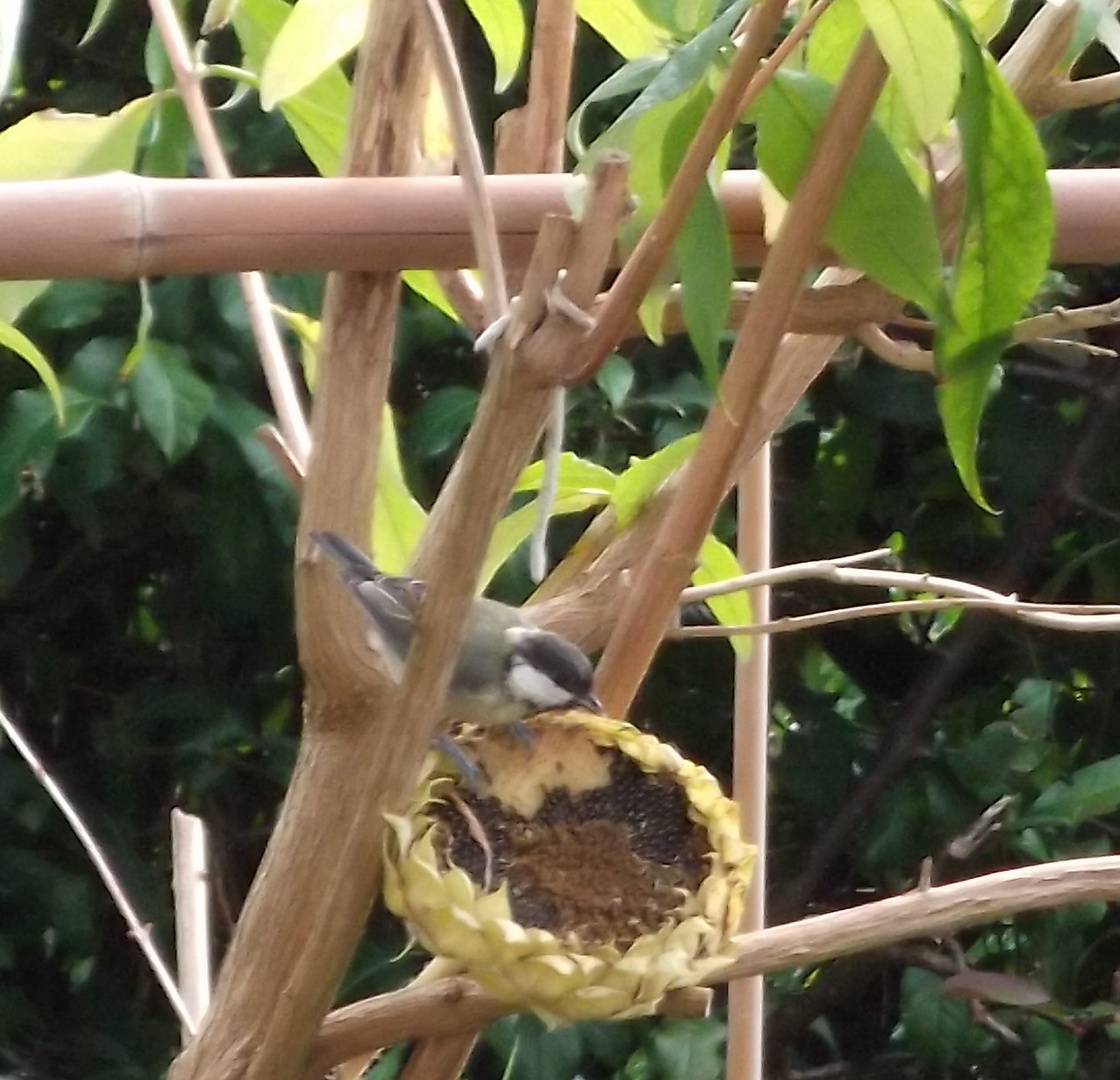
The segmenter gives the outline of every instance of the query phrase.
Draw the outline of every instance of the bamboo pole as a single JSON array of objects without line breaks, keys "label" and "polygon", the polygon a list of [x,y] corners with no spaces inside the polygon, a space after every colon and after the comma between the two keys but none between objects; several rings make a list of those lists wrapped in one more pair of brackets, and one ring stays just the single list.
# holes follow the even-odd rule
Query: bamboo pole
[{"label": "bamboo pole", "polygon": [[[377,271],[425,268],[448,270],[475,264],[462,183],[457,177],[182,179],[149,178],[116,173],[80,179],[0,183],[0,280],[83,278],[124,280],[172,274],[235,272],[251,269],[292,272],[338,270]],[[1052,261],[1058,264],[1096,264],[1120,261],[1120,169],[1052,170],[1049,175],[1058,223]],[[573,180],[566,174],[489,176],[485,186],[494,208],[503,256],[512,267],[526,265],[539,226],[546,214],[567,214],[563,193]],[[758,172],[738,171],[726,173],[718,189],[739,267],[759,267],[768,249],[763,239]]]}]

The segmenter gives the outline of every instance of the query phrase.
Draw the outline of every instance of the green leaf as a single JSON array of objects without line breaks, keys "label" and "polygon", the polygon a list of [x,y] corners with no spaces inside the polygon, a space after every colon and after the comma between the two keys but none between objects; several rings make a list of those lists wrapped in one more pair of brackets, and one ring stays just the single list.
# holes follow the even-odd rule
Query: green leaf
[{"label": "green leaf", "polygon": [[[894,292],[919,304],[932,314],[942,309],[941,256],[934,216],[928,203],[883,131],[874,123],[868,127],[841,189],[825,230],[825,238],[843,259]],[[762,169],[784,198],[790,198],[805,167],[834,91],[824,80],[802,73],[779,71],[760,97],[757,108],[759,162]]]},{"label": "green leaf", "polygon": [[500,93],[507,89],[517,73],[525,46],[526,30],[524,11],[518,0],[466,0],[467,6],[480,28],[493,56],[495,64],[495,91]]},{"label": "green leaf", "polygon": [[698,190],[674,246],[681,284],[681,311],[688,335],[700,361],[708,384],[715,390],[720,378],[720,344],[726,328],[734,270],[727,226],[723,212],[706,180]]},{"label": "green leaf", "polygon": [[212,388],[190,369],[185,349],[155,340],[149,340],[129,380],[129,386],[142,423],[167,459],[173,462],[178,461],[194,447],[202,424],[208,415],[214,394]]},{"label": "green leaf", "polygon": [[635,0],[577,0],[577,11],[580,18],[585,22],[624,59],[631,60],[655,52],[664,47],[670,36],[666,31],[647,18]]},{"label": "green leaf", "polygon": [[[697,191],[673,248],[681,285],[681,309],[687,333],[700,361],[706,380],[714,390],[719,380],[720,343],[726,328],[734,269],[726,219],[706,178]],[[712,96],[707,87],[698,87],[686,100],[686,105],[674,117],[667,131],[663,146],[664,184],[668,186],[711,103]]]},{"label": "green leaf", "polygon": [[153,110],[137,171],[148,176],[181,177],[190,173],[190,156],[194,151],[193,131],[182,100],[172,95],[160,99]]},{"label": "green leaf", "polygon": [[355,49],[363,34],[368,8],[367,0],[297,0],[288,17],[276,35],[262,68],[260,93],[262,108],[269,111],[282,101],[298,93],[318,78],[340,59]]},{"label": "green leaf", "polygon": [[86,29],[78,43],[79,50],[97,34],[117,0],[97,0],[94,10]]},{"label": "green leaf", "polygon": [[1094,763],[1076,771],[1068,782],[1059,781],[1046,788],[1026,811],[1019,823],[1023,826],[1037,826],[1041,824],[1066,825],[1078,825],[1091,818],[1111,813],[1120,807],[1120,754]]},{"label": "green leaf", "polygon": [[566,128],[566,140],[576,158],[582,158],[588,149],[581,136],[584,115],[591,105],[644,90],[667,61],[665,57],[641,56],[614,72],[594,88],[572,113]]},{"label": "green leaf", "polygon": [[898,85],[901,97],[906,104],[920,139],[931,143],[941,132],[950,117],[960,88],[961,60],[955,32],[947,14],[939,0],[858,0],[861,12]]},{"label": "green leaf", "polygon": [[677,98],[691,89],[707,75],[709,69],[729,40],[729,36],[747,6],[747,0],[736,0],[710,25],[685,44],[674,50],[635,100],[592,146],[618,146],[619,130],[628,129],[644,112]]},{"label": "green leaf", "polygon": [[952,281],[951,318],[942,321],[935,337],[935,356],[943,377],[936,394],[950,450],[964,487],[979,506],[990,509],[981,492],[976,455],[980,421],[989,388],[1014,323],[1043,280],[1049,260],[1053,231],[1053,216],[1044,155],[1033,124],[1001,76],[994,61],[957,20],[965,72],[958,117],[966,179],[966,195],[960,244]]},{"label": "green leaf", "polygon": [[432,458],[440,456],[454,447],[470,425],[477,407],[479,395],[476,390],[461,386],[447,386],[436,391],[424,401],[412,418],[408,430],[407,438],[410,449],[421,458]]},{"label": "green leaf", "polygon": [[[323,176],[334,176],[340,171],[351,92],[349,84],[337,64],[327,64],[315,78],[280,102],[280,110],[307,155]],[[261,71],[272,44],[292,10],[283,0],[241,0],[233,18],[233,25],[244,53],[245,63],[256,71]]]},{"label": "green leaf", "polygon": [[617,479],[610,501],[616,512],[620,528],[624,527],[634,519],[649,499],[665,480],[690,458],[696,446],[698,435],[692,434],[676,440],[647,458],[642,459],[632,458],[629,466]]},{"label": "green leaf", "polygon": [[[482,568],[480,587],[485,588],[496,572],[531,535],[535,524],[538,500],[533,499],[528,503],[509,513],[499,521],[492,534]],[[579,512],[604,503],[607,499],[606,493],[599,491],[558,494],[552,505],[550,517]]]},{"label": "green leaf", "polygon": [[382,415],[381,438],[378,465],[371,535],[371,547],[380,568],[391,574],[404,572],[426,523],[427,515],[408,489],[402,469],[392,409],[385,405]]},{"label": "green leaf", "polygon": [[103,116],[42,110],[34,113],[0,133],[0,180],[35,180],[74,177],[133,168],[138,138],[157,98],[148,96],[133,100],[116,112]]},{"label": "green leaf", "polygon": [[64,410],[61,386],[51,364],[35,344],[20,331],[8,322],[0,321],[0,345],[13,351],[28,363],[40,378],[49,394],[59,423],[64,421]]},{"label": "green leaf", "polygon": [[724,1052],[726,1032],[722,1024],[710,1019],[676,1019],[664,1021],[652,1037],[651,1054],[659,1076],[697,1080],[720,1080],[725,1071]]},{"label": "green leaf", "polygon": [[[608,497],[616,485],[617,479],[615,474],[603,466],[579,457],[570,450],[560,454],[558,481],[558,494],[593,494]],[[522,472],[513,489],[516,492],[540,490],[543,473],[543,461],[537,460],[528,465]]]},{"label": "green leaf", "polygon": [[[729,580],[741,576],[743,572],[735,555],[729,547],[710,533],[703,542],[699,555],[699,563],[691,578],[692,585],[706,585]],[[742,590],[722,596],[712,597],[705,602],[720,624],[725,626],[744,625],[752,622],[752,611],[747,592]],[[735,635],[729,639],[737,654],[744,657],[750,654],[753,642],[749,636]]]},{"label": "green leaf", "polygon": [[49,395],[42,389],[17,390],[9,396],[0,417],[0,518],[5,517],[15,508],[25,490],[35,490],[41,483],[52,463],[61,435],[55,407]]},{"label": "green leaf", "polygon": [[630,362],[617,353],[612,353],[596,374],[595,381],[606,397],[613,410],[617,412],[621,409],[633,385],[635,377],[634,369]]},{"label": "green leaf", "polygon": [[1081,1056],[1079,1033],[1060,1023],[1051,1022],[1041,1017],[1027,1017],[1024,1031],[1028,1044],[1033,1048],[1039,1080],[1066,1080],[1074,1075]]},{"label": "green leaf", "polygon": [[964,1001],[948,1000],[940,994],[942,980],[934,974],[915,968],[907,968],[903,976],[899,1028],[895,1036],[900,1044],[943,1070],[975,1053],[993,1041],[971,1019],[968,1006]]}]

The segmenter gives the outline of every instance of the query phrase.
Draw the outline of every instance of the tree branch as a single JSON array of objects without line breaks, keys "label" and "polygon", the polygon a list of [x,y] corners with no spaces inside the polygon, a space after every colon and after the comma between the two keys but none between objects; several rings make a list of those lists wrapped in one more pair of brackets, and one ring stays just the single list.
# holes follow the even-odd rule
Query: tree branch
[{"label": "tree branch", "polygon": [[[1019,913],[1120,898],[1120,855],[1053,862],[998,872],[947,885],[921,889],[849,909],[810,917],[794,923],[737,936],[738,958],[707,981],[712,984],[799,967],[811,968],[834,958],[877,949],[920,938],[943,935]],[[483,1025],[514,1010],[489,996],[470,977],[459,976],[402,988],[333,1012],[323,1025],[306,1079],[321,1077],[334,1063],[395,1042],[430,1036],[447,1036]]]},{"label": "tree branch", "polygon": [[[297,544],[296,617],[300,659],[307,681],[306,723],[288,792],[221,969],[211,1007],[199,1033],[171,1067],[170,1080],[294,1080],[299,1077],[314,1034],[331,1003],[381,880],[381,835],[386,810],[397,806],[410,788],[428,741],[426,728],[402,729],[385,709],[390,688],[367,647],[359,610],[323,559],[312,558],[307,532],[328,527],[360,541],[369,534],[381,416],[392,353],[399,294],[397,275],[342,273],[329,278],[323,316],[320,371],[312,415],[313,448],[306,476]],[[400,175],[412,170],[428,66],[410,4],[372,5],[357,69],[345,170],[350,173]]]},{"label": "tree branch", "polygon": [[690,576],[695,556],[743,456],[754,454],[771,429],[747,452],[742,435],[759,408],[804,275],[833,202],[886,77],[885,65],[869,36],[860,45],[838,89],[782,229],[760,276],[756,303],[748,311],[722,377],[716,403],[706,419],[695,454],[684,470],[680,491],[671,506],[626,601],[597,670],[601,698],[612,715],[624,715],[653,656],[678,597]]}]

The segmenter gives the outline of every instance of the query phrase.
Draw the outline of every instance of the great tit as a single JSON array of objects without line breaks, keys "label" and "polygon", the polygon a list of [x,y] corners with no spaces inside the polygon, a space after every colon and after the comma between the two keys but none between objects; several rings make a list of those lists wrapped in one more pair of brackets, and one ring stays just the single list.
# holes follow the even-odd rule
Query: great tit
[{"label": "great tit", "polygon": [[[474,601],[450,683],[447,711],[455,719],[482,726],[513,724],[546,711],[580,707],[599,713],[603,709],[593,690],[593,666],[581,650],[565,638],[535,626],[518,609],[485,597]],[[340,576],[371,621],[370,643],[382,658],[391,677],[399,682],[414,632],[415,616],[426,589],[423,581],[384,574],[353,544],[332,532],[313,532],[312,539],[341,566]]]}]

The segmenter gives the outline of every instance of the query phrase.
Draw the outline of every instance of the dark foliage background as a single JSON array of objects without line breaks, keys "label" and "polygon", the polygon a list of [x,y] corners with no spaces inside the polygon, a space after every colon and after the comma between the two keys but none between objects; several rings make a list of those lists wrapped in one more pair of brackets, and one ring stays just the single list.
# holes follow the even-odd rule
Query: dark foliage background
[{"label": "dark foliage background", "polygon": [[[284,790],[299,730],[301,688],[292,635],[290,569],[296,503],[253,431],[269,410],[235,281],[223,278],[155,281],[150,346],[132,379],[119,378],[140,314],[136,285],[55,283],[20,320],[61,372],[71,406],[65,429],[54,428],[46,395],[27,367],[8,355],[0,364],[0,679],[5,701],[88,819],[165,948],[170,943],[167,817],[176,804],[204,816],[212,831],[220,944],[227,939]],[[1120,726],[1116,725],[1118,646],[1115,635],[1057,635],[990,618],[944,616],[858,622],[776,640],[770,901],[775,920],[859,902],[910,887],[927,855],[939,881],[1046,858],[1111,851],[1120,820]],[[1036,598],[1115,602],[1120,584],[1120,387],[1115,359],[1016,349],[984,423],[981,463],[996,518],[981,512],[961,490],[941,436],[930,379],[853,355],[832,366],[776,440],[777,558],[785,562],[892,544],[905,568],[950,574]],[[1101,1077],[1117,1070],[1113,1026],[1117,918],[1101,904],[1011,920],[946,943],[926,943],[774,978],[769,997],[772,1072],[795,1077]],[[158,1077],[178,1043],[177,1025],[73,836],[11,748],[0,754],[0,1068],[27,1077]],[[535,1020],[509,1018],[491,1027],[470,1066],[473,1077],[704,1079],[720,1076],[725,1022],[713,1020],[589,1024],[548,1034]],[[41,107],[104,112],[149,89],[142,59],[148,26],[143,4],[119,0],[101,34],[79,47],[93,3],[41,0],[29,6],[21,53],[22,93],[2,105],[5,124]],[[710,396],[687,345],[676,340],[660,351],[637,346],[572,395],[569,447],[614,468],[698,427]],[[482,373],[460,330],[417,300],[405,305],[393,389],[407,474],[420,500],[430,502],[468,420]],[[725,776],[729,773],[732,659],[726,643],[698,642],[664,648],[634,716]],[[308,171],[284,125],[249,100],[219,115],[236,173]],[[1045,1007],[987,1006],[1017,1042],[938,990],[961,956],[979,968],[1032,978],[1053,996]],[[342,993],[346,999],[398,984],[417,966],[391,921],[377,913]],[[1113,107],[1048,123],[1046,133],[1056,164],[1108,161],[1118,148]],[[1100,268],[1054,275],[1046,303],[1096,303],[1117,295],[1116,273]],[[796,613],[865,600],[869,595],[808,583],[778,593],[779,612]],[[962,861],[945,848],[1001,795],[1016,796],[999,829]],[[322,282],[295,278],[273,281],[280,302],[315,313]],[[193,171],[188,141],[148,147],[150,171]],[[171,432],[143,404],[155,379],[180,406]],[[497,583],[507,600],[525,596],[528,579],[518,559]],[[394,1051],[376,1069],[391,1076],[401,1060]],[[564,522],[555,536],[572,539],[583,522]]]}]

